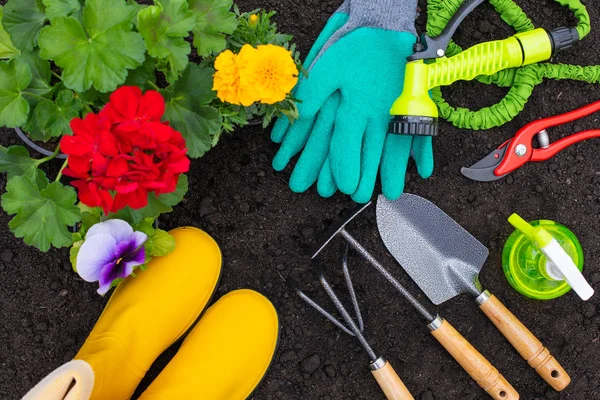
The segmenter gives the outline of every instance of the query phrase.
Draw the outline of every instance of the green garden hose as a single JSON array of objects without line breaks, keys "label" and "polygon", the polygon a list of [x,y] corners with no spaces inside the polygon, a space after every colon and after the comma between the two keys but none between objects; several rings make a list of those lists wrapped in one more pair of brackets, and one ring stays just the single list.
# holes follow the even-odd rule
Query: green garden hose
[{"label": "green garden hose", "polygon": [[[545,78],[554,79],[568,79],[594,83],[600,83],[600,66],[580,66],[563,64],[539,63],[521,67],[504,70],[490,76],[481,76],[476,79],[480,82],[510,88],[506,96],[497,104],[474,111],[465,108],[452,106],[443,98],[440,86],[431,90],[431,95],[439,110],[439,114],[455,126],[461,128],[476,130],[488,129],[500,126],[510,121],[523,110],[536,85],[540,84]],[[440,34],[450,19],[462,4],[463,0],[428,0],[428,10],[427,33],[431,36],[436,36]],[[518,32],[533,30],[535,26],[520,7],[511,0],[490,0],[490,3],[500,15],[503,20]],[[589,34],[591,28],[589,15],[584,5],[578,0],[555,0],[560,4],[569,8],[578,20],[577,30],[581,39]],[[445,55],[449,57],[462,52],[462,48],[452,41],[449,45]]]}]

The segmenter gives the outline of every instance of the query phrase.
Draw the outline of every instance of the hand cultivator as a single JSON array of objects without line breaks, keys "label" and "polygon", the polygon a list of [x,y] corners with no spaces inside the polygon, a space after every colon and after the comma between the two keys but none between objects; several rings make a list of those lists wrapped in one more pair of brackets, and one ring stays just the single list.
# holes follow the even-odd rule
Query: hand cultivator
[{"label": "hand cultivator", "polygon": [[[427,326],[432,335],[479,385],[493,398],[497,400],[510,399],[518,399],[519,395],[515,390],[489,361],[474,348],[449,322],[438,315],[433,314],[415,298],[412,294],[347,231],[344,227],[371,204],[355,207],[339,221],[330,228],[312,253],[313,260],[329,245],[336,236],[341,236],[363,259],[383,276],[419,313],[428,322]],[[321,283],[349,326],[357,328],[347,314],[319,269],[318,274]],[[348,333],[348,329],[341,326],[335,318],[328,314],[324,310],[301,291],[297,291],[300,296],[336,325]],[[355,310],[358,310],[358,305],[351,285],[351,281],[346,262],[344,260],[343,267],[350,294]],[[353,332],[365,346],[359,335],[353,330]],[[357,311],[359,326],[362,321]],[[371,352],[371,359],[375,355]]]},{"label": "hand cultivator", "polygon": [[387,398],[391,400],[413,400],[413,397],[388,361],[383,357],[377,355],[367,340],[364,335],[364,323],[347,264],[348,246],[346,246],[343,256],[342,267],[349,295],[353,306],[356,322],[347,310],[329,282],[325,277],[321,263],[315,260],[313,264],[314,269],[320,284],[342,317],[346,325],[342,324],[339,320],[327,311],[302,291],[296,287],[292,286],[292,289],[306,302],[315,309],[336,326],[349,335],[356,337],[359,342],[369,357],[370,361],[369,367],[374,377],[377,381]]}]

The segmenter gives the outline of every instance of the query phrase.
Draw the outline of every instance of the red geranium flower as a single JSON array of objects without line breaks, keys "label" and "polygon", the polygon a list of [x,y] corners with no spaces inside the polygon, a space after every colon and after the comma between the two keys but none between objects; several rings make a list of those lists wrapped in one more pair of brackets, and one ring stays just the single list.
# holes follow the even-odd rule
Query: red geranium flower
[{"label": "red geranium flower", "polygon": [[65,175],[77,178],[71,184],[78,189],[80,201],[89,206],[101,206],[105,212],[115,212],[127,206],[138,209],[147,205],[148,194],[152,192],[157,195],[174,192],[180,174],[188,171],[190,163],[185,145],[185,141],[181,134],[166,123],[159,122],[165,110],[164,100],[158,92],[148,91],[144,95],[138,87],[121,87],[110,96],[110,101],[98,115],[88,114],[84,120],[74,119],[71,123],[74,135],[62,137],[61,150],[68,155],[68,165],[64,171]]},{"label": "red geranium flower", "polygon": [[114,201],[110,192],[110,191],[103,187],[95,180],[89,177],[86,179],[78,179],[71,182],[71,184],[77,189],[80,201],[84,204],[90,207],[102,207],[106,214],[113,209]]},{"label": "red geranium flower", "polygon": [[101,116],[106,117],[114,124],[116,124],[119,132],[137,132],[145,122],[157,122],[159,123],[165,111],[165,104],[164,99],[160,93],[151,90],[143,94],[140,88],[133,86],[124,86],[112,93],[110,97],[110,101],[103,109],[100,113]]},{"label": "red geranium flower", "polygon": [[112,125],[108,119],[98,117],[98,116],[90,112],[83,120],[78,118],[73,119],[70,124],[74,134],[73,136],[64,136],[60,142],[60,147],[62,152],[69,155],[69,169],[78,174],[85,174],[91,169],[97,174],[102,174],[106,168],[107,162],[107,157],[115,156],[119,154],[117,147],[117,140],[110,130]]}]

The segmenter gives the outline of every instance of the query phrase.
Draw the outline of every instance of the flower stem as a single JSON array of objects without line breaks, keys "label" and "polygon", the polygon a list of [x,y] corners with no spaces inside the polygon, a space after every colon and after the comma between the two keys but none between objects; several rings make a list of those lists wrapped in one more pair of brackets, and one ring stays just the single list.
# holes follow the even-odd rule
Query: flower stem
[{"label": "flower stem", "polygon": [[68,164],[68,159],[66,159],[63,164],[56,177],[55,182],[59,182],[62,177],[63,171]]},{"label": "flower stem", "polygon": [[161,90],[155,83],[149,80],[148,79],[147,84],[149,84],[154,90],[158,91]]},{"label": "flower stem", "polygon": [[84,108],[88,113],[92,113],[94,112],[90,105],[91,104],[86,104],[85,103]]},{"label": "flower stem", "polygon": [[41,159],[36,162],[37,167],[38,166],[53,159],[59,154],[60,150],[60,144],[51,155],[47,157]]},{"label": "flower stem", "polygon": [[51,71],[54,76],[60,80],[62,80],[62,77],[54,71],[53,70]]}]

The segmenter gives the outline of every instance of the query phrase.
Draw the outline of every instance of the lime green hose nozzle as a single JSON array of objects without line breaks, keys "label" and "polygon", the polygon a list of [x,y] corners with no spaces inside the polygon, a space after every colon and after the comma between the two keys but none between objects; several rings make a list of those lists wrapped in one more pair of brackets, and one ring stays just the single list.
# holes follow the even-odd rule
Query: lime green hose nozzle
[{"label": "lime green hose nozzle", "polygon": [[474,9],[484,0],[473,0],[464,2],[439,35],[434,37],[423,34],[414,47],[415,53],[408,58],[402,94],[394,103],[390,111],[393,118],[388,131],[393,134],[433,136],[437,134],[438,109],[429,92],[432,89],[449,85],[459,80],[471,80],[483,76],[491,76],[501,71],[522,67],[548,60],[556,52],[570,47],[581,38],[577,28],[569,28],[563,27],[550,31],[540,28],[520,32],[506,39],[481,43],[450,57],[446,57],[451,38],[462,21]]}]

